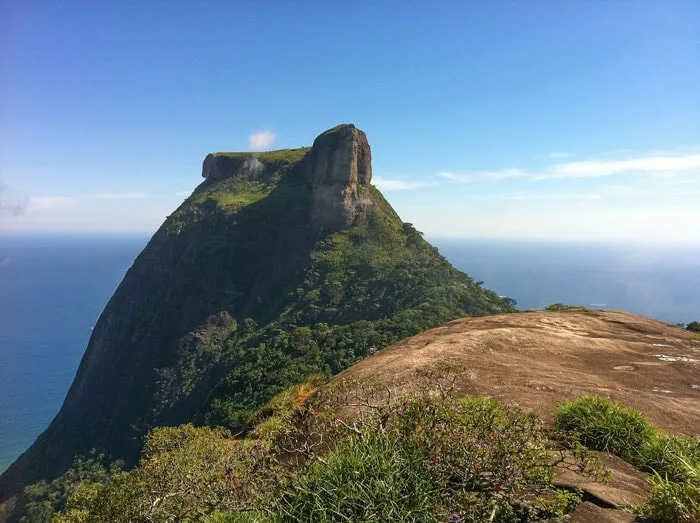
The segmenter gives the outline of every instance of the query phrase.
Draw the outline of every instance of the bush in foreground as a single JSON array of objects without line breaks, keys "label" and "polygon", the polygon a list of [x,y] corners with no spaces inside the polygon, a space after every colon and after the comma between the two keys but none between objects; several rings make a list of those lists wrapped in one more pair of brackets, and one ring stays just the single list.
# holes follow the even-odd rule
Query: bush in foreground
[{"label": "bush in foreground", "polygon": [[694,523],[700,520],[700,465],[691,463],[680,457],[676,457],[677,463],[675,468],[684,469],[684,479],[680,481],[674,481],[665,476],[655,472],[651,479],[653,490],[652,496],[643,513],[654,520],[666,523]]},{"label": "bush in foreground", "polygon": [[608,399],[595,396],[584,396],[582,398],[564,403],[557,408],[555,421],[558,429],[575,434],[580,443],[591,449],[609,452],[633,463],[638,463],[640,449],[652,441],[657,434],[656,430],[649,420],[637,411],[625,407],[619,403]]},{"label": "bush in foreground", "polygon": [[[69,499],[66,511],[55,520],[59,523],[141,521],[200,521],[216,523],[316,521],[323,522],[401,522],[434,523],[448,521],[510,523],[532,521],[566,514],[581,500],[577,494],[554,488],[551,454],[544,446],[549,434],[537,417],[484,398],[449,399],[426,394],[374,403],[370,392],[363,398],[356,397],[372,389],[360,383],[346,383],[355,398],[343,403],[343,392],[334,391],[331,402],[337,409],[298,403],[315,386],[314,382],[280,396],[258,412],[256,429],[245,439],[234,439],[224,431],[190,426],[156,429],[149,436],[138,468],[118,473],[101,482],[83,482]],[[579,465],[582,471],[590,464],[582,457]]]},{"label": "bush in foreground", "polygon": [[641,470],[652,474],[650,481],[654,491],[647,506],[642,508],[642,513],[656,521],[667,523],[692,523],[700,520],[700,438],[685,436],[669,436],[662,434],[641,414],[606,398],[588,396],[562,404],[557,410],[556,422],[559,429],[572,433],[577,440],[588,447],[613,453],[628,461]]}]

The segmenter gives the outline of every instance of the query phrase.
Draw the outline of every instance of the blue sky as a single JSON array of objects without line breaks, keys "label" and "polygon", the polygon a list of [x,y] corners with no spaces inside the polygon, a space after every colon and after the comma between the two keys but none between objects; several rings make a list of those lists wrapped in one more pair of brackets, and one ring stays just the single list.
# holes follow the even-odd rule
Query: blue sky
[{"label": "blue sky", "polygon": [[367,132],[373,152],[374,180],[405,220],[432,236],[670,241],[700,241],[700,3],[676,1],[368,2],[216,2],[212,1],[168,2],[27,2],[0,1],[0,230],[153,231],[200,181],[201,162],[209,151],[309,146],[317,134],[339,122],[352,122]]}]

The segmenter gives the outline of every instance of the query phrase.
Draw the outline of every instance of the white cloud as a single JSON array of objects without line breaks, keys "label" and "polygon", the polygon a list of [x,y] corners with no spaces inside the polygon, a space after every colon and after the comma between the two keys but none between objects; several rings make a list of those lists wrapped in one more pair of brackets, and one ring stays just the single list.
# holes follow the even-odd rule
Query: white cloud
[{"label": "white cloud", "polygon": [[249,143],[249,149],[253,151],[262,151],[267,149],[272,146],[275,141],[277,136],[275,132],[265,129],[258,132],[251,134],[248,139]]},{"label": "white cloud", "polygon": [[598,201],[603,199],[600,194],[590,193],[554,193],[526,193],[505,195],[499,196],[499,199],[511,201],[526,201],[549,200],[561,201],[568,200]]},{"label": "white cloud", "polygon": [[[469,173],[441,172],[437,175],[442,178],[465,183],[496,181],[517,178],[526,178],[532,180],[575,179],[591,179],[607,177],[628,173],[641,173],[649,177],[666,180],[670,183],[679,184],[688,184],[700,181],[700,154],[673,155],[674,154],[640,157],[621,160],[590,160],[555,164],[535,172],[530,172],[517,168],[509,168],[493,171]],[[567,153],[549,153],[548,158],[562,157]]]},{"label": "white cloud", "polygon": [[421,188],[432,184],[424,182],[416,182],[404,180],[388,179],[378,176],[372,178],[372,183],[379,189],[387,191],[398,190],[411,190]]},{"label": "white cloud", "polygon": [[642,172],[650,175],[662,177],[672,177],[690,174],[697,175],[700,180],[700,155],[670,155],[668,156],[656,156],[636,158],[624,160],[602,161],[586,161],[565,163],[553,166],[550,173],[536,175],[537,179],[575,178],[594,178],[610,176],[631,172]]},{"label": "white cloud", "polygon": [[45,212],[50,211],[76,203],[79,199],[77,197],[57,196],[40,196],[38,197],[34,197],[29,200],[28,209],[29,212]]},{"label": "white cloud", "polygon": [[440,177],[451,180],[466,183],[486,181],[497,181],[501,180],[526,177],[529,174],[524,171],[519,169],[510,168],[497,171],[483,172],[476,173],[460,174],[448,171],[439,173]]},{"label": "white cloud", "polygon": [[153,196],[147,193],[139,192],[109,192],[107,193],[97,193],[89,194],[85,196],[86,198],[105,199],[139,199],[152,198]]},{"label": "white cloud", "polygon": [[573,156],[569,153],[561,152],[551,152],[553,153],[548,153],[546,156],[550,158],[565,158]]}]

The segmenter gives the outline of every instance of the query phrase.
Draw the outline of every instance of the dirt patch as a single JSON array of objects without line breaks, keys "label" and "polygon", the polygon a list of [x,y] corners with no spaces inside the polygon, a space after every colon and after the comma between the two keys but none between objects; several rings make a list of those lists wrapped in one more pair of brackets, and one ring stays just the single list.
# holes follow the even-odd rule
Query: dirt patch
[{"label": "dirt patch", "polygon": [[522,313],[457,320],[400,342],[371,356],[335,378],[365,377],[398,390],[411,391],[416,385],[417,371],[452,362],[461,368],[456,385],[456,393],[486,395],[536,413],[550,421],[557,403],[587,394],[607,396],[644,413],[660,428],[669,433],[700,434],[700,342],[689,332],[652,319],[619,311],[531,311]]}]

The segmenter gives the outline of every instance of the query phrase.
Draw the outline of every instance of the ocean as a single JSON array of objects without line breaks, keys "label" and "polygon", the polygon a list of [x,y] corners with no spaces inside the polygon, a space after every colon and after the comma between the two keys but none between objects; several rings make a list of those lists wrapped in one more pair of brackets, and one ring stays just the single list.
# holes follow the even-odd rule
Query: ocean
[{"label": "ocean", "polygon": [[[0,236],[0,471],[4,470],[45,428],[59,409],[72,380],[97,318],[126,271],[148,240],[146,236],[51,236],[10,234]],[[591,244],[490,240],[452,240],[428,238],[455,265],[500,294],[517,300],[520,309],[541,308],[555,302],[582,305],[592,308],[616,308],[647,315],[672,323],[700,320],[700,246],[657,246],[633,244]]]}]

